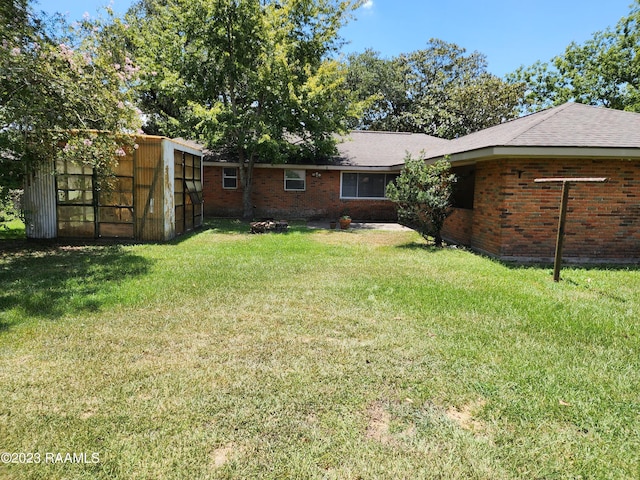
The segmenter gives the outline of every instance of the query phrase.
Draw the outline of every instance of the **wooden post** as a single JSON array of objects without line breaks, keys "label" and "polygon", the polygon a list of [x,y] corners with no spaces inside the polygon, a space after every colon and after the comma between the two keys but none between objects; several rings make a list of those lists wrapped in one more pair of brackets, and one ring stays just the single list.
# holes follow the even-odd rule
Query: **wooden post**
[{"label": "wooden post", "polygon": [[566,217],[568,200],[569,196],[570,184],[568,181],[563,181],[563,186],[558,227],[554,265],[554,281],[558,282],[560,278],[560,274],[562,259],[562,255],[564,243],[564,236],[566,224]]},{"label": "wooden post", "polygon": [[570,183],[581,183],[596,182],[601,183],[607,181],[607,178],[542,178],[540,179],[534,179],[535,183],[557,183],[561,182],[563,185],[557,236],[554,263],[554,274],[553,278],[556,283],[560,280],[560,273],[562,261],[562,256],[564,244],[564,238],[566,223],[567,208],[569,196]]}]

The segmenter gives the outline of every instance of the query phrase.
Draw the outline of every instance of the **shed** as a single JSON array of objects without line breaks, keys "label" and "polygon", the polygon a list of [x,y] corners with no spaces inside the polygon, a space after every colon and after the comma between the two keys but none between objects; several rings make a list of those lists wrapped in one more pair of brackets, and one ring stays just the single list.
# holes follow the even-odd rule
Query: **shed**
[{"label": "shed", "polygon": [[143,135],[134,137],[138,147],[117,160],[114,187],[107,192],[100,192],[96,187],[96,175],[91,167],[83,166],[78,162],[61,161],[45,163],[26,181],[24,205],[27,237],[34,239],[57,238],[119,238],[146,241],[166,241],[203,224],[202,168],[202,151],[191,145],[164,137]]}]

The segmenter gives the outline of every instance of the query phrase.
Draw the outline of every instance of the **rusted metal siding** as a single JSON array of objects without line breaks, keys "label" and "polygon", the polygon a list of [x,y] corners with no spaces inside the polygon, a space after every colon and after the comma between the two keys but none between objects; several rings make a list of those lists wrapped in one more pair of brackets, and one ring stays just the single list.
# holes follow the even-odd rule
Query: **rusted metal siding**
[{"label": "rusted metal siding", "polygon": [[120,157],[114,169],[115,178],[111,187],[108,191],[100,193],[98,211],[98,236],[110,238],[135,238],[134,191],[134,162],[133,153],[129,152],[125,157]]},{"label": "rusted metal siding", "polygon": [[57,234],[56,211],[56,195],[54,169],[52,163],[43,163],[37,167],[32,175],[26,179],[24,192],[23,205],[26,223],[26,234],[27,238],[36,239],[44,239],[55,238]]},{"label": "rusted metal siding", "polygon": [[137,140],[139,147],[134,154],[134,203],[136,239],[147,241],[159,241],[164,240],[164,214],[163,201],[164,203],[162,148],[160,137],[144,137]]},{"label": "rusted metal siding", "polygon": [[202,156],[200,151],[192,147],[163,137],[147,136],[138,136],[134,139],[138,147],[119,159],[111,189],[99,192],[96,186],[97,177],[91,167],[71,162],[58,162],[54,169],[53,165],[38,172],[26,185],[25,205],[31,220],[27,225],[28,238],[87,237],[133,238],[144,241],[163,241],[202,225]]}]

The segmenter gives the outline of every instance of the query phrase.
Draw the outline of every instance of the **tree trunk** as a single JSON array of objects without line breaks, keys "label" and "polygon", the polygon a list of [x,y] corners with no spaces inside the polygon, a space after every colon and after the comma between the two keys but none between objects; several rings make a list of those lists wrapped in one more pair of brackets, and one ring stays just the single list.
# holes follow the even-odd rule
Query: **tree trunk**
[{"label": "tree trunk", "polygon": [[243,189],[242,197],[243,211],[243,219],[248,220],[253,219],[254,215],[254,208],[252,200],[253,178],[254,159],[252,154],[250,155],[248,161],[245,163],[245,158],[244,151],[240,148],[239,155],[240,166],[239,167],[240,179]]},{"label": "tree trunk", "polygon": [[251,183],[244,185],[243,196],[242,195],[243,205],[243,219],[248,220],[253,219],[254,213],[252,198],[252,187]]},{"label": "tree trunk", "polygon": [[435,232],[434,237],[435,246],[438,248],[442,248],[443,244],[443,241],[441,236],[441,232],[439,230]]}]

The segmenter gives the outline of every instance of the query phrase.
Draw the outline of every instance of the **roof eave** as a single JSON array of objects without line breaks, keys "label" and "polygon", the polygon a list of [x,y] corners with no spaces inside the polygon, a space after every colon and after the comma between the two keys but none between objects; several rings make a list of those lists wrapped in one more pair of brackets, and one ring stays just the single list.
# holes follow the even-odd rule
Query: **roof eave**
[{"label": "roof eave", "polygon": [[452,164],[463,165],[500,158],[538,158],[542,157],[553,158],[593,158],[640,159],[640,148],[634,147],[546,147],[516,146],[493,146],[446,155],[441,155],[427,158],[426,161],[432,163],[440,159],[447,157]]},{"label": "roof eave", "polygon": [[[349,165],[324,165],[302,164],[289,164],[285,163],[277,164],[256,163],[253,168],[270,169],[296,169],[305,170],[328,171],[378,171],[382,172],[397,171],[402,170],[403,164],[384,166],[371,166]],[[204,166],[217,167],[240,167],[240,162],[224,162],[206,161],[202,162]]]}]

